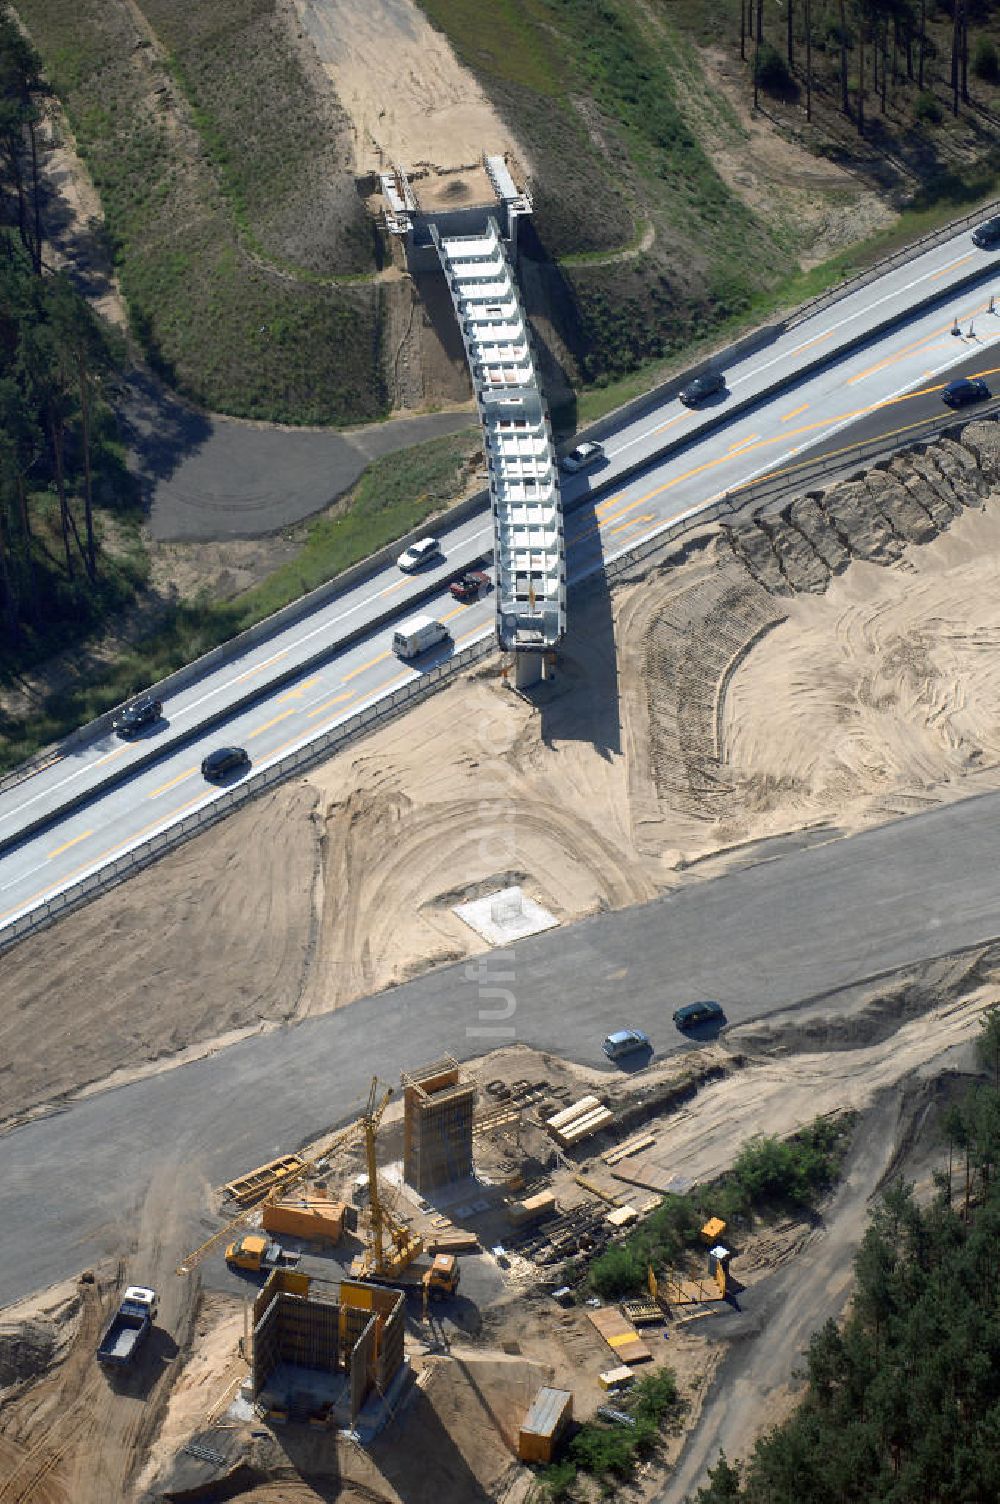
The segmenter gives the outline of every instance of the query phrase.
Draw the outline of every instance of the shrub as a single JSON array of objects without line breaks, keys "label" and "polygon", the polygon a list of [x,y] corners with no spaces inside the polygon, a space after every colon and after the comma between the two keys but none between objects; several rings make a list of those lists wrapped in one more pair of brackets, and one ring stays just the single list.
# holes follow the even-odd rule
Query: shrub
[{"label": "shrub", "polygon": [[932,93],[925,91],[918,95],[913,109],[917,120],[927,124],[939,124],[942,118],[942,108]]},{"label": "shrub", "polygon": [[784,57],[773,46],[766,42],[762,42],[755,59],[755,73],[757,85],[772,94],[786,94],[796,88]]},{"label": "shrub", "polygon": [[980,37],[975,46],[972,64],[973,71],[977,77],[985,81],[994,83],[1000,81],[1000,55],[994,42],[990,38]]}]

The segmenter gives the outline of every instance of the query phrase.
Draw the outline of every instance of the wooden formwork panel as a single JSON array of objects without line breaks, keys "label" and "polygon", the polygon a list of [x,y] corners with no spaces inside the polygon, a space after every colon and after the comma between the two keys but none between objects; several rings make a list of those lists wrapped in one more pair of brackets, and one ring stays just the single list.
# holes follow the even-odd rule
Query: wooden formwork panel
[{"label": "wooden formwork panel", "polygon": [[652,1360],[652,1352],[633,1327],[617,1310],[608,1309],[586,1311],[590,1320],[621,1362],[632,1364]]}]

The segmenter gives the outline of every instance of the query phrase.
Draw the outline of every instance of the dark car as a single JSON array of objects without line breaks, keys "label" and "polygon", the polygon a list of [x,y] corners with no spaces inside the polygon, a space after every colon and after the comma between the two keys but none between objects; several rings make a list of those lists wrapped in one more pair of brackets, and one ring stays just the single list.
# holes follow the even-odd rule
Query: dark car
[{"label": "dark car", "polygon": [[992,393],[986,382],[980,378],[963,378],[949,383],[942,391],[942,401],[951,408],[958,408],[989,399]]},{"label": "dark car", "polygon": [[718,371],[709,371],[697,377],[679,392],[679,401],[688,406],[696,406],[704,399],[718,392],[725,390],[725,379],[722,373]]},{"label": "dark car", "polygon": [[451,596],[460,602],[471,602],[477,600],[481,594],[490,584],[489,576],[483,571],[468,571],[450,584],[449,589]]},{"label": "dark car", "polygon": [[974,230],[971,237],[974,244],[980,248],[992,248],[1000,244],[1000,215],[985,222]]},{"label": "dark car", "polygon": [[683,1029],[711,1022],[721,1024],[725,1018],[724,1009],[715,1001],[697,1001],[679,1008],[673,1014],[673,1021],[677,1027]]},{"label": "dark car", "polygon": [[216,780],[235,770],[250,766],[250,757],[246,750],[240,747],[222,747],[216,749],[204,758],[201,765],[201,772],[204,778],[211,781]]},{"label": "dark car", "polygon": [[119,736],[128,737],[135,734],[142,729],[159,721],[162,714],[162,703],[152,696],[147,695],[134,700],[115,715],[112,722],[112,728]]}]

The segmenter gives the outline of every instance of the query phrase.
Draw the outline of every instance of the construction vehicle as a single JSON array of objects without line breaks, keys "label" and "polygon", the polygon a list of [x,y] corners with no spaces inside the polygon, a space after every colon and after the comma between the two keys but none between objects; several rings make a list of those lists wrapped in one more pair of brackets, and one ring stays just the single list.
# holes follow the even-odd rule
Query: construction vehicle
[{"label": "construction vehicle", "polygon": [[157,1293],[150,1288],[129,1286],[126,1290],[118,1309],[102,1337],[96,1352],[97,1360],[108,1367],[125,1367],[132,1362],[151,1329],[157,1310]]},{"label": "construction vehicle", "polygon": [[300,1259],[300,1254],[283,1248],[280,1244],[259,1233],[250,1233],[228,1245],[225,1254],[226,1262],[233,1268],[253,1272],[269,1272],[274,1269],[295,1267]]},{"label": "construction vehicle", "polygon": [[356,1136],[360,1125],[356,1120],[336,1135],[311,1159],[305,1160],[296,1155],[285,1156],[230,1184],[225,1190],[244,1206],[239,1213],[185,1258],[175,1271],[179,1275],[187,1275],[203,1261],[214,1249],[260,1213],[262,1207],[285,1197],[292,1188],[308,1178],[325,1159]]}]

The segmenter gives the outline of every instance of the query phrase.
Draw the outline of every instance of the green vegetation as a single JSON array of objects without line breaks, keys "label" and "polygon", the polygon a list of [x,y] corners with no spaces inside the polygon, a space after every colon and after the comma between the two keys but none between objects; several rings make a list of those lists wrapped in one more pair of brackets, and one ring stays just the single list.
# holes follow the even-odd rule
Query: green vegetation
[{"label": "green vegetation", "polygon": [[[307,526],[298,555],[252,589],[225,603],[203,599],[170,605],[161,612],[154,631],[109,663],[102,662],[88,671],[73,688],[56,691],[28,717],[0,717],[0,772],[14,766],[36,751],[127,698],[138,689],[155,682],[390,543],[461,494],[479,451],[478,433],[447,436],[371,463],[354,489],[336,508]],[[132,536],[130,553],[115,566],[132,590],[145,576],[149,564],[136,534]],[[110,574],[91,616],[80,618],[74,641],[99,628],[101,611],[110,609],[108,593],[117,574]]]},{"label": "green vegetation", "polygon": [[[34,168],[40,87],[38,59],[9,18],[0,14],[0,675],[37,659],[68,640],[77,640],[106,615],[131,599],[144,574],[141,552],[134,547],[135,499],[102,390],[119,354],[66,278],[44,274],[43,247],[45,228],[41,194]],[[106,528],[116,535],[117,546],[105,547]]]},{"label": "green vegetation", "polygon": [[675,1379],[670,1369],[662,1369],[640,1379],[624,1398],[615,1399],[615,1407],[632,1417],[634,1425],[618,1425],[601,1421],[586,1422],[579,1426],[568,1446],[565,1458],[543,1469],[540,1477],[546,1496],[554,1502],[576,1498],[576,1485],[582,1473],[596,1480],[606,1496],[614,1495],[620,1486],[634,1477],[639,1461],[655,1453],[659,1445],[664,1422],[678,1411],[678,1397]]},{"label": "green vegetation", "polygon": [[701,1251],[698,1231],[708,1218],[716,1215],[735,1227],[781,1211],[810,1211],[835,1182],[853,1131],[854,1115],[844,1114],[833,1119],[821,1118],[786,1141],[765,1136],[748,1142],[741,1151],[731,1170],[718,1180],[683,1195],[668,1195],[627,1239],[610,1247],[589,1266],[588,1283],[595,1292],[608,1299],[638,1294],[645,1288],[650,1265],[656,1274],[685,1264],[696,1249]]},{"label": "green vegetation", "polygon": [[763,1438],[742,1467],[721,1461],[697,1496],[698,1504],[827,1504],[992,1504],[1000,1495],[1000,1287],[995,1277],[1000,1219],[1000,1013],[994,1008],[984,1020],[980,1054],[994,1081],[978,1084],[943,1118],[948,1144],[948,1171],[937,1176],[935,1195],[919,1204],[909,1186],[892,1188],[874,1214],[855,1261],[856,1286],[851,1311],[841,1329],[831,1320],[813,1336],[806,1359],[807,1396],[790,1421]]},{"label": "green vegetation", "polygon": [[325,284],[318,275],[374,266],[352,181],[336,160],[341,128],[330,116],[331,107],[299,72],[288,41],[277,34],[273,0],[228,0],[226,7],[158,4],[155,8],[159,44],[139,42],[129,8],[93,0],[26,0],[17,8],[41,52],[52,84],[63,102],[105,208],[108,238],[130,306],[133,329],[161,374],[207,408],[253,418],[315,423],[343,423],[381,418],[387,407],[378,346],[379,293],[376,286]]}]

